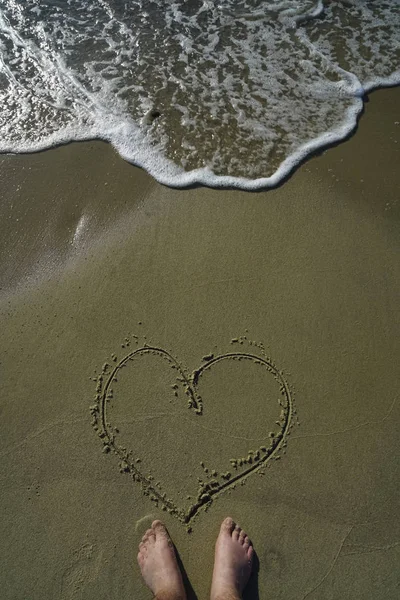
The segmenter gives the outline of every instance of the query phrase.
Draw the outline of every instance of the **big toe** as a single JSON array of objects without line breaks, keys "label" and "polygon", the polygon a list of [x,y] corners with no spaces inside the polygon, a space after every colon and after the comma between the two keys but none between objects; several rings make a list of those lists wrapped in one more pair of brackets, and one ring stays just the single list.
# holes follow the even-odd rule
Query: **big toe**
[{"label": "big toe", "polygon": [[159,520],[155,520],[152,524],[152,528],[155,534],[157,540],[159,538],[164,538],[169,539],[169,535],[167,530],[164,524]]},{"label": "big toe", "polygon": [[226,517],[228,518],[225,518],[221,525],[221,530],[220,528],[221,533],[226,533],[231,534],[235,527],[235,523],[231,517]]}]

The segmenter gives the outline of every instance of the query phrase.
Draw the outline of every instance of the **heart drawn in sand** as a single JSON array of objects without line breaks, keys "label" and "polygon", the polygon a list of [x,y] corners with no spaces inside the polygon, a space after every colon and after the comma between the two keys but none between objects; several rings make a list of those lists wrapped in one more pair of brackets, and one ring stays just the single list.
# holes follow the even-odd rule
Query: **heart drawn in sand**
[{"label": "heart drawn in sand", "polygon": [[[139,346],[118,361],[115,355],[112,355],[113,365],[106,363],[97,379],[96,396],[96,403],[90,408],[93,419],[92,424],[103,442],[103,453],[113,452],[119,459],[121,472],[130,473],[134,480],[141,484],[143,491],[156,505],[177,517],[180,521],[188,526],[201,508],[207,509],[215,498],[224,492],[232,489],[252,474],[263,469],[268,461],[279,458],[279,451],[287,445],[286,439],[291,426],[294,412],[293,397],[283,374],[262,351],[262,356],[248,352],[228,352],[217,356],[211,355],[203,358],[203,363],[190,374],[182,366],[169,352],[162,348],[148,345]],[[167,362],[168,369],[172,369],[175,382],[163,396],[167,397],[173,393],[179,415],[178,425],[188,419],[187,415],[196,419],[192,424],[201,426],[204,410],[217,410],[211,406],[207,406],[207,396],[203,399],[199,392],[200,380],[217,365],[226,364],[229,360],[260,366],[264,375],[274,379],[279,391],[279,412],[274,417],[277,428],[274,432],[265,429],[265,436],[260,446],[254,450],[248,450],[247,455],[242,458],[230,458],[224,466],[228,470],[213,468],[212,464],[207,469],[201,460],[206,477],[198,478],[198,489],[193,493],[193,483],[189,481],[191,503],[183,508],[184,502],[167,496],[168,481],[155,481],[154,476],[146,473],[146,469],[137,456],[140,446],[140,440],[136,440],[137,430],[128,444],[138,446],[126,449],[126,441],[121,436],[120,428],[115,425],[111,408],[114,402],[114,385],[125,376],[126,368],[139,359],[152,356]],[[135,417],[141,401],[134,398],[129,404]],[[162,447],[158,452],[163,460],[167,460],[167,450]],[[185,450],[185,455],[190,454],[196,443],[193,439],[192,448]],[[125,396],[130,394],[131,386],[126,386]],[[180,430],[173,432],[174,440],[180,435]],[[168,408],[163,397],[160,404]],[[161,429],[161,438],[165,430]],[[201,433],[202,437],[208,437]]]}]

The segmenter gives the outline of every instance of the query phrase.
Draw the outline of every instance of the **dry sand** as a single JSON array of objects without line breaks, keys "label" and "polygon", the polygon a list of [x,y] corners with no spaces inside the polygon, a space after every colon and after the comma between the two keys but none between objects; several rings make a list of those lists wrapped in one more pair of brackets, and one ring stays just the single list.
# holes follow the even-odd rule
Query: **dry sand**
[{"label": "dry sand", "polygon": [[[255,194],[199,188],[181,191],[163,188],[140,170],[123,162],[108,145],[97,142],[71,145],[31,156],[3,156],[0,161],[2,196],[0,212],[1,353],[1,588],[4,600],[150,599],[135,562],[138,539],[153,515],[166,521],[198,600],[206,599],[210,583],[214,541],[221,519],[230,513],[250,533],[260,561],[246,597],[325,600],[398,599],[399,520],[398,516],[399,318],[399,124],[400,88],[373,93],[355,137],[305,164],[277,190]],[[96,377],[105,362],[113,365],[138,347],[133,335],[170,353],[188,373],[200,367],[204,355],[236,352],[260,354],[260,348],[248,342],[260,342],[288,383],[296,406],[286,448],[234,488],[220,493],[209,509],[197,512],[190,535],[179,519],[155,505],[128,473],[121,473],[117,455],[102,452],[103,444],[92,427],[89,409],[96,395]],[[208,479],[200,462],[211,472],[235,471],[229,461],[270,443],[269,432],[280,426],[279,386],[269,371],[253,361],[221,361],[204,370],[197,385],[203,404],[202,416],[189,409],[181,384],[174,394],[175,373],[159,355],[143,354],[119,371],[107,417],[119,431],[116,439],[142,461],[136,464],[144,475],[154,474],[154,487],[185,509],[196,495],[200,479]]]}]

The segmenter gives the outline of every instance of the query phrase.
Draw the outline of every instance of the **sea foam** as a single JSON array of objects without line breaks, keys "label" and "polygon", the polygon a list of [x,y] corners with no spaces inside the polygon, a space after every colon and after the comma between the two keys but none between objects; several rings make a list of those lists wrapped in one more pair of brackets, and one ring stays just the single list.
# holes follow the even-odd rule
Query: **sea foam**
[{"label": "sea foam", "polygon": [[398,0],[379,2],[360,0],[316,0],[292,1],[226,0],[220,3],[209,0],[136,0],[125,4],[116,0],[4,0],[0,9],[0,152],[31,152],[69,141],[99,138],[109,141],[125,159],[144,168],[162,183],[178,187],[197,183],[255,189],[277,185],[309,153],[345,138],[354,129],[367,91],[377,87],[400,83],[400,9]]}]

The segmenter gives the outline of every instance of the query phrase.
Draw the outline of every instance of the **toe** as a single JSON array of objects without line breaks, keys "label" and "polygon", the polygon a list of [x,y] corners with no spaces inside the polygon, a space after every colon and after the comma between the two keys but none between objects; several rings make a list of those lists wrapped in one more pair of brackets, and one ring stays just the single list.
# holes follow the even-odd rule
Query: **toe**
[{"label": "toe", "polygon": [[254,551],[253,546],[252,548],[251,544],[247,550],[247,555],[249,562],[252,562]]},{"label": "toe", "polygon": [[165,529],[165,527],[164,523],[159,520],[154,520],[152,523],[152,529],[156,531],[158,529],[161,527]]},{"label": "toe", "polygon": [[243,546],[246,551],[247,553],[247,551],[252,544],[251,541],[247,535],[244,540]]},{"label": "toe", "polygon": [[160,520],[156,520],[152,523],[152,527],[153,535],[157,538],[165,537],[165,538],[169,539],[169,536],[166,528],[164,524]]},{"label": "toe", "polygon": [[147,530],[145,534],[146,535],[149,537],[154,536],[155,534],[154,530],[152,529],[154,528],[151,528]]},{"label": "toe", "polygon": [[148,529],[145,533],[142,539],[142,540],[144,543],[148,543],[155,540],[155,533],[152,529]]},{"label": "toe", "polygon": [[221,525],[221,532],[226,532],[230,534],[231,534],[234,529],[235,525],[235,524],[232,518],[230,517],[226,517],[228,518],[225,518]]},{"label": "toe", "polygon": [[236,542],[239,538],[239,537],[241,529],[238,525],[236,525],[232,533],[232,537]]},{"label": "toe", "polygon": [[243,545],[247,536],[246,537],[246,533],[242,530],[241,529],[239,536],[239,542]]}]

